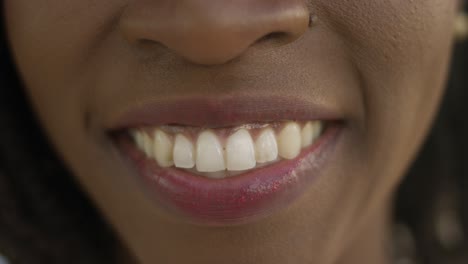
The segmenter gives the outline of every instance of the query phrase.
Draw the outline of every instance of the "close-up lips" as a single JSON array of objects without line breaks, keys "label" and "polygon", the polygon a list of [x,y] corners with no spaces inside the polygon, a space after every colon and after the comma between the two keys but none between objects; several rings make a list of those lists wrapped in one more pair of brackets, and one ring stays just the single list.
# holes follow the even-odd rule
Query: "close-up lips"
[{"label": "close-up lips", "polygon": [[[127,164],[147,193],[154,198],[157,204],[171,214],[176,215],[192,223],[206,225],[230,225],[247,223],[272,214],[287,207],[300,197],[304,192],[325,169],[333,154],[344,124],[337,114],[324,107],[299,100],[278,99],[273,97],[257,98],[219,98],[212,100],[208,98],[192,98],[145,104],[130,108],[119,116],[110,130],[110,134]],[[279,108],[268,107],[279,103]]]}]

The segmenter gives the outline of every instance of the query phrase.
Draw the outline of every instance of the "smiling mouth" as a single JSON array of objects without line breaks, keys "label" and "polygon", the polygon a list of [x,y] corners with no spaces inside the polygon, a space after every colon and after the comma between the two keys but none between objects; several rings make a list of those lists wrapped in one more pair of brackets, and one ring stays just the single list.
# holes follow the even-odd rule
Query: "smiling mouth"
[{"label": "smiling mouth", "polygon": [[214,179],[221,179],[241,174],[249,170],[255,170],[265,166],[277,163],[284,159],[291,160],[299,156],[301,151],[313,145],[321,136],[325,123],[321,121],[298,122],[290,121],[285,122],[246,124],[232,128],[204,129],[195,127],[175,126],[169,126],[151,127],[132,129],[131,133],[135,146],[149,159],[155,162],[161,167],[172,167],[184,169],[195,174]]},{"label": "smiling mouth", "polygon": [[[194,224],[211,225],[227,225],[247,223],[267,216],[288,206],[302,194],[324,170],[336,146],[344,124],[341,120],[319,111],[311,112],[309,108],[313,106],[297,103],[286,104],[280,109],[257,107],[273,102],[266,100],[255,105],[255,111],[250,111],[250,103],[239,105],[237,100],[214,103],[207,101],[186,101],[187,108],[180,108],[180,101],[147,105],[126,114],[118,123],[121,127],[114,131],[113,136],[122,155],[134,172],[133,177],[141,182],[144,190],[152,197],[158,206],[170,214]],[[229,114],[218,109],[230,109]],[[284,118],[289,116],[297,119]]]}]

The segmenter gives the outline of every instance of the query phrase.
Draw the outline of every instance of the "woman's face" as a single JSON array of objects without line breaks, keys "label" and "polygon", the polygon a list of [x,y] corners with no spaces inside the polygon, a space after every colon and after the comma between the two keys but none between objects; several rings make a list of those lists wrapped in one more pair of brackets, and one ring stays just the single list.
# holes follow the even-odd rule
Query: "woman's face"
[{"label": "woman's face", "polygon": [[[352,0],[275,1],[261,0],[217,1],[199,0],[107,0],[5,0],[4,4],[8,37],[15,60],[32,104],[50,139],[80,183],[115,229],[124,243],[142,263],[331,263],[343,258],[347,264],[362,248],[379,256],[393,193],[426,134],[443,92],[452,41],[452,27],[457,5],[457,0],[372,1]],[[307,121],[312,121],[312,131],[323,125],[321,135],[303,131]],[[314,15],[309,27],[309,12]]]}]

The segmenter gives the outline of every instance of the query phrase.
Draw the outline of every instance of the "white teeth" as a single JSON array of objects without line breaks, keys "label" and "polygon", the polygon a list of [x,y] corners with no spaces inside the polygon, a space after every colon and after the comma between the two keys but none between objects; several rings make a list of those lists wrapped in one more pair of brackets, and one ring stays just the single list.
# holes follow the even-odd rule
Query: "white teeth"
[{"label": "white teeth", "polygon": [[302,148],[307,147],[313,144],[316,139],[321,135],[322,129],[322,123],[318,121],[315,121],[311,122],[307,122],[301,132],[302,144]]},{"label": "white teeth", "polygon": [[255,156],[255,152],[253,142],[249,132],[245,129],[241,129],[232,135],[227,139],[226,147],[226,151],[227,169],[231,171],[236,171],[247,170],[255,167],[256,163]]},{"label": "white teeth", "polygon": [[268,128],[261,132],[255,143],[255,151],[256,161],[259,163],[264,163],[276,160],[278,156],[278,148],[275,135],[273,129]]},{"label": "white teeth", "polygon": [[303,128],[301,132],[301,137],[302,139],[301,144],[303,148],[306,147],[310,146],[313,142],[314,138],[314,132],[315,134],[314,128],[312,124],[312,122],[307,122],[305,126]]},{"label": "white teeth", "polygon": [[291,123],[286,124],[282,131],[280,133],[277,140],[278,144],[279,155],[283,158],[288,159],[293,159],[298,156],[301,150],[301,130],[298,124],[294,122],[289,122]]},{"label": "white teeth", "polygon": [[164,132],[158,129],[154,132],[154,153],[153,153],[156,160],[161,167],[169,167],[173,165],[172,155],[173,147],[172,142],[169,136]]},{"label": "white teeth", "polygon": [[196,169],[200,172],[215,172],[225,170],[225,164],[224,160],[223,149],[217,137],[213,132],[209,131],[204,131],[199,135],[196,146]]},{"label": "white teeth", "polygon": [[154,157],[153,154],[153,141],[150,136],[146,133],[142,132],[141,135],[141,143],[143,147],[144,148],[142,148],[145,153],[147,157]]},{"label": "white teeth", "polygon": [[321,134],[323,129],[323,123],[318,121],[314,121],[313,123],[312,121],[313,131],[313,136],[314,140],[318,138]]},{"label": "white teeth", "polygon": [[131,133],[132,138],[133,138],[135,143],[138,147],[139,149],[143,150],[144,148],[143,137],[142,132],[141,132],[137,130],[132,130]]},{"label": "white teeth", "polygon": [[178,134],[175,139],[173,155],[174,163],[176,167],[181,168],[193,168],[195,165],[195,156],[194,147],[191,141],[184,136],[185,135]]},{"label": "white teeth", "polygon": [[[150,159],[153,159],[160,167],[169,167],[174,166],[178,168],[190,169],[195,168],[199,172],[243,171],[255,168],[258,164],[274,162],[284,159],[294,159],[300,154],[302,149],[311,146],[322,133],[323,125],[322,121],[311,121],[303,123],[303,127],[297,122],[289,121],[280,125],[264,126],[244,126],[226,138],[225,135],[232,133],[229,129],[201,131],[198,137],[193,135],[193,130],[183,131],[179,129],[173,134],[165,132],[163,127],[151,129],[137,129],[130,131],[136,146]],[[225,173],[207,174],[207,177],[227,177]],[[252,135],[258,135],[254,143]],[[276,132],[276,126],[283,129]],[[193,137],[197,137],[195,142],[191,141]]]}]

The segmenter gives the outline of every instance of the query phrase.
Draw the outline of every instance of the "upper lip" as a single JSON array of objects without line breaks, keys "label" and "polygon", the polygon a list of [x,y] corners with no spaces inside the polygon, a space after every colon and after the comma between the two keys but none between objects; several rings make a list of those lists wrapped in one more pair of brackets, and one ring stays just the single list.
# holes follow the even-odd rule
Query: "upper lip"
[{"label": "upper lip", "polygon": [[139,103],[126,108],[117,115],[115,119],[111,121],[108,127],[109,130],[120,130],[130,128],[146,126],[169,125],[174,124],[179,125],[214,128],[219,127],[229,127],[248,123],[263,122],[271,122],[285,120],[336,120],[340,118],[339,113],[333,108],[322,103],[314,102],[295,97],[259,96],[192,96],[172,99],[170,98],[159,98],[148,101],[144,103]]}]

